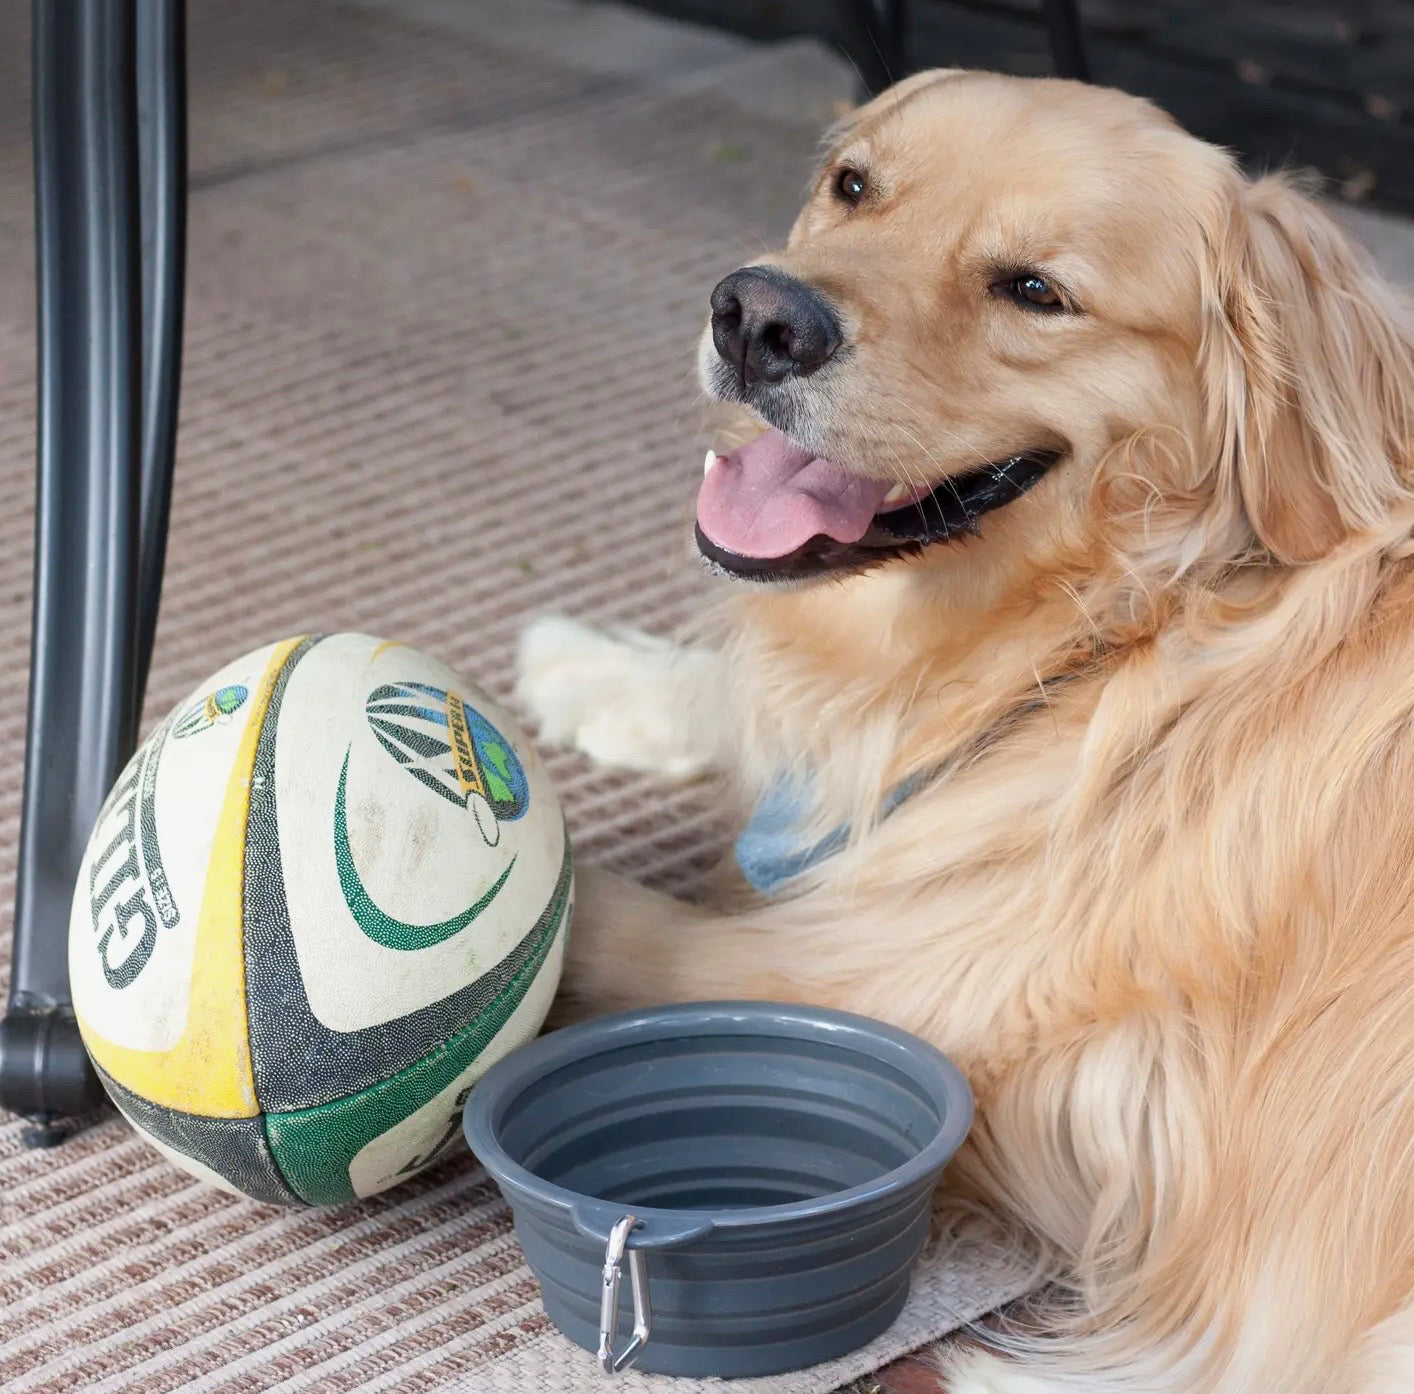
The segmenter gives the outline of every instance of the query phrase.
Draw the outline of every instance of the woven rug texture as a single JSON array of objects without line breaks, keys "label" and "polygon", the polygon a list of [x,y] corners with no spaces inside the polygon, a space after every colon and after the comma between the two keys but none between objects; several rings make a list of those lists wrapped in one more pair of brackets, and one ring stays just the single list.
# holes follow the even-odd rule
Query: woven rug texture
[{"label": "woven rug texture", "polygon": [[[666,632],[693,614],[705,584],[683,545],[702,454],[692,354],[710,286],[789,225],[831,100],[817,57],[797,45],[765,50],[704,33],[685,39],[606,11],[571,62],[496,35],[544,16],[582,19],[572,4],[340,5],[307,0],[190,5],[191,167],[188,300],[179,451],[166,586],[144,729],[225,659],[283,634],[357,628],[425,647],[506,700],[516,633],[528,615],[547,608]],[[53,1152],[24,1151],[17,1120],[0,1119],[0,1387],[11,1394],[57,1391],[455,1390],[534,1394],[599,1388],[594,1362],[550,1328],[495,1189],[469,1157],[451,1161],[383,1198],[327,1211],[279,1212],[215,1192],[170,1167],[110,1116]],[[7,972],[25,709],[33,491],[35,335],[26,4],[2,0],[0,14],[0,756],[0,983]],[[550,755],[580,858],[688,893],[724,838],[710,788],[669,789]],[[1003,1255],[968,1250],[920,1271],[912,1305],[888,1337],[857,1357],[799,1375],[734,1385],[743,1394],[821,1394],[1008,1298],[1020,1284]],[[766,90],[802,93],[789,120],[761,109]],[[626,1375],[626,1392],[708,1387]]]}]

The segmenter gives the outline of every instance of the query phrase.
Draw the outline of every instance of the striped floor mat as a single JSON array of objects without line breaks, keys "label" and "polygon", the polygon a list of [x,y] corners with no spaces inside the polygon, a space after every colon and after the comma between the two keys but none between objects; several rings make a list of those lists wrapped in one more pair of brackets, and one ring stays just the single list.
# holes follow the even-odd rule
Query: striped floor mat
[{"label": "striped floor mat", "polygon": [[[388,5],[246,0],[190,6],[192,180],[189,301],[179,461],[168,573],[147,724],[227,657],[284,634],[348,627],[399,637],[440,656],[505,699],[515,634],[527,615],[548,608],[665,631],[692,615],[703,583],[683,544],[702,453],[691,360],[709,286],[788,224],[834,92],[810,53],[640,28],[613,12],[563,59],[514,41],[535,5]],[[168,1166],[111,1117],[52,1153],[22,1151],[17,1122],[0,1121],[0,1386],[10,1394],[62,1391],[450,1390],[536,1394],[597,1388],[593,1362],[549,1329],[497,1194],[466,1157],[383,1198],[325,1212],[279,1213],[211,1191]],[[0,608],[0,907],[12,899],[25,685],[33,468],[34,328],[25,4],[1,0],[0,55]],[[723,840],[710,789],[667,790],[552,756],[580,855],[673,890],[689,890]],[[913,1304],[889,1337],[851,1362],[737,1389],[821,1394],[1006,1298],[1019,1282],[994,1253],[965,1251],[921,1271]],[[765,91],[795,94],[791,120],[761,108]],[[626,1376],[624,1390],[700,1387]],[[535,0],[552,20],[579,7]]]}]

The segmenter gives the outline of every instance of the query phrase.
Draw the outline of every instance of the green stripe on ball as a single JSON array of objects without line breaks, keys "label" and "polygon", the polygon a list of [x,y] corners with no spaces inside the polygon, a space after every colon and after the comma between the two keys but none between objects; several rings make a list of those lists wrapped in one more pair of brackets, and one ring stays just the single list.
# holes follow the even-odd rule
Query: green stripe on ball
[{"label": "green stripe on ball", "polygon": [[353,1160],[366,1145],[430,1102],[468,1069],[504,1026],[534,983],[567,916],[572,876],[570,849],[566,838],[563,865],[552,898],[536,924],[492,973],[505,981],[475,1021],[449,1039],[443,1048],[394,1076],[353,1095],[314,1108],[266,1115],[267,1132],[274,1160],[290,1186],[309,1203],[330,1204],[356,1200],[349,1173]]}]

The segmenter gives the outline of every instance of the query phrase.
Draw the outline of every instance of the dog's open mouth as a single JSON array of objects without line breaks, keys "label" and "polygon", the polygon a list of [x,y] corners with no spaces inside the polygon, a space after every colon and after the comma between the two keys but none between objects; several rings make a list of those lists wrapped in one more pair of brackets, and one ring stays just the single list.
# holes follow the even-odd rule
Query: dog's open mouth
[{"label": "dog's open mouth", "polygon": [[808,451],[774,428],[731,454],[710,459],[698,498],[696,539],[705,559],[733,576],[760,581],[801,580],[832,572],[859,570],[932,544],[976,532],[980,516],[1013,501],[1035,484],[1059,458],[1059,452],[1040,448],[947,479],[937,486],[911,489],[862,477]]}]

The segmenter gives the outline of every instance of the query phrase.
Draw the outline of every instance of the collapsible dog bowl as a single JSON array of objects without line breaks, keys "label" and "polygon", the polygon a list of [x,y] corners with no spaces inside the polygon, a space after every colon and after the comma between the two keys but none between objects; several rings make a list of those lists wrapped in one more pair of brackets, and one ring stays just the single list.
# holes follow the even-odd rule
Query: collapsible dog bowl
[{"label": "collapsible dog bowl", "polygon": [[[973,1103],[967,1082],[943,1054],[903,1032],[854,1015],[775,1004],[707,1002],[608,1017],[545,1036],[494,1065],[469,1095],[464,1117],[467,1141],[510,1202],[518,1237],[553,1322],[612,1374],[633,1362],[652,1372],[700,1376],[763,1376],[845,1355],[885,1331],[905,1304],[912,1268],[928,1233],[931,1191],[970,1127]],[[625,1266],[633,1313],[618,1298]]]}]

